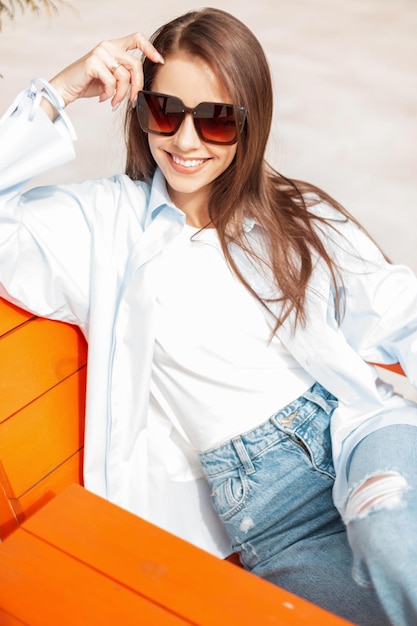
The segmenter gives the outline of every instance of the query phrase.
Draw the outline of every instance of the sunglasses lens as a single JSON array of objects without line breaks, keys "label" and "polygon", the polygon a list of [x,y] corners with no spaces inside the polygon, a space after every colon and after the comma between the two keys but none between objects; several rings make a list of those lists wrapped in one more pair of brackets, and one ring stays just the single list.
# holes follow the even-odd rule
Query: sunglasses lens
[{"label": "sunglasses lens", "polygon": [[199,131],[202,138],[208,142],[222,144],[234,144],[237,138],[236,125],[233,106],[224,104],[202,103],[197,107],[194,118],[196,126]]},{"label": "sunglasses lens", "polygon": [[180,126],[184,117],[184,113],[181,101],[177,98],[151,93],[140,92],[138,99],[138,116],[141,127],[144,131],[164,135],[170,135],[175,133]]},{"label": "sunglasses lens", "polygon": [[[202,102],[194,110],[187,109],[179,98],[153,92],[140,91],[138,95],[137,113],[140,125],[143,131],[161,135],[174,135],[180,127],[187,112],[192,114],[197,132],[202,140],[216,144],[234,144],[237,140],[237,131],[234,106],[227,104]],[[243,112],[239,108],[239,113]]]}]

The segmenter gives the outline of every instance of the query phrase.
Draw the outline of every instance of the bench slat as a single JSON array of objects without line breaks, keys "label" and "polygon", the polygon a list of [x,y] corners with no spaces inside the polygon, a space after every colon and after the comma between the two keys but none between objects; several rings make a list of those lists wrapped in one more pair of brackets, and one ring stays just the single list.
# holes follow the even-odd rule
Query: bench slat
[{"label": "bench slat", "polygon": [[13,417],[0,423],[0,461],[3,471],[7,476],[9,485],[6,489],[7,497],[18,498],[25,492],[69,458],[83,446],[84,432],[84,408],[86,368],[84,367],[32,403],[13,415]]},{"label": "bench slat", "polygon": [[11,330],[29,319],[35,317],[30,313],[25,311],[10,303],[5,301],[4,299],[0,298],[0,336]]},{"label": "bench slat", "polygon": [[0,422],[31,402],[49,389],[80,368],[86,362],[87,350],[85,342],[78,328],[58,322],[52,322],[44,319],[36,318],[1,338],[0,343],[0,361],[1,365],[0,388]]},{"label": "bench slat", "polygon": [[[188,623],[163,608],[134,593],[115,580],[99,574],[94,569],[86,567],[76,559],[68,558],[67,554],[19,529],[10,536],[0,547],[0,604],[4,610],[31,626],[72,626],[76,625],[100,626],[104,624],[126,625],[133,624],[154,624],[160,626],[183,626]],[[7,619],[4,623],[9,626]]]}]

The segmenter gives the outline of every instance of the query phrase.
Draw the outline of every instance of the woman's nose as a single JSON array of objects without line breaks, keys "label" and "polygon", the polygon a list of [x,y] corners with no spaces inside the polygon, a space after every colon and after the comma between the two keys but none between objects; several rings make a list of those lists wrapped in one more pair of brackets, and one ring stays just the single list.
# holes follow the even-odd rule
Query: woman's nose
[{"label": "woman's nose", "polygon": [[194,123],[193,116],[187,112],[180,127],[174,137],[174,141],[177,146],[183,151],[185,151],[200,147],[201,141],[197,133]]}]

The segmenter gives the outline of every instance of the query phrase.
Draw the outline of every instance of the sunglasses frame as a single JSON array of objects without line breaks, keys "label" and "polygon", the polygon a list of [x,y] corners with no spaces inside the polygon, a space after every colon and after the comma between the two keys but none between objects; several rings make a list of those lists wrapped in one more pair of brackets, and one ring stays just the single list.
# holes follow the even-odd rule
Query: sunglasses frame
[{"label": "sunglasses frame", "polygon": [[[247,109],[243,106],[235,106],[231,104],[215,102],[201,102],[195,108],[186,107],[179,97],[157,92],[145,90],[141,90],[137,96],[136,109],[138,120],[143,132],[149,133],[161,136],[172,136],[176,134],[184,121],[186,113],[192,115],[195,129],[200,139],[204,142],[219,145],[234,145],[238,140],[238,135],[242,132],[246,118]],[[182,113],[182,117],[176,127],[171,131],[164,132],[151,129],[142,123],[140,114],[141,108],[140,100],[143,96],[144,100],[149,95],[174,100],[180,104],[181,108],[177,113]],[[225,141],[218,141],[206,138],[200,125],[199,120],[204,118],[197,117],[199,107],[207,104],[213,106],[219,106],[232,108],[235,120],[235,128],[236,132],[233,140]],[[149,106],[146,101],[146,105],[149,109]],[[213,118],[205,118],[208,119],[215,119]]]}]

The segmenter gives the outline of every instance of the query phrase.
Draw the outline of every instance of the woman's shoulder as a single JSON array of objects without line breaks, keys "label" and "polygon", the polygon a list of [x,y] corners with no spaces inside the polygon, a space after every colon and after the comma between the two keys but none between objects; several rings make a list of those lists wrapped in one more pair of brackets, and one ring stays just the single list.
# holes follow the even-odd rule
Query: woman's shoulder
[{"label": "woman's shoulder", "polygon": [[303,194],[303,200],[305,203],[306,207],[310,214],[323,220],[327,220],[333,222],[335,221],[346,222],[348,218],[347,214],[337,203],[333,203],[328,200],[321,197],[316,193],[312,192]]},{"label": "woman's shoulder", "polygon": [[124,173],[118,173],[106,178],[98,179],[94,181],[89,181],[110,189],[119,190],[120,193],[130,193],[128,192],[138,193],[145,196],[149,196],[151,187],[149,184],[144,181],[134,180]]},{"label": "woman's shoulder", "polygon": [[314,227],[331,255],[352,263],[354,258],[362,263],[368,261],[381,263],[383,259],[383,254],[359,220],[337,202],[313,193],[308,193],[303,197],[308,211],[313,218]]},{"label": "woman's shoulder", "polygon": [[146,208],[149,201],[150,193],[150,186],[143,181],[134,181],[124,173],[120,173],[107,177],[92,179],[73,184],[66,186],[82,200],[84,199],[88,204],[94,198],[101,201],[97,206],[105,206],[109,209],[111,206],[116,210],[120,204],[124,205],[129,204],[137,208]]},{"label": "woman's shoulder", "polygon": [[74,215],[73,208],[77,207],[80,213],[89,224],[95,228],[106,228],[116,221],[120,224],[126,221],[126,225],[133,223],[138,223],[142,224],[145,220],[149,204],[150,188],[145,182],[133,180],[126,175],[122,173],[107,177],[88,179],[80,182],[35,188],[27,193],[28,199],[42,199],[46,203],[50,199],[49,203],[52,212],[56,204],[56,199],[60,201],[61,214],[66,211]]}]

